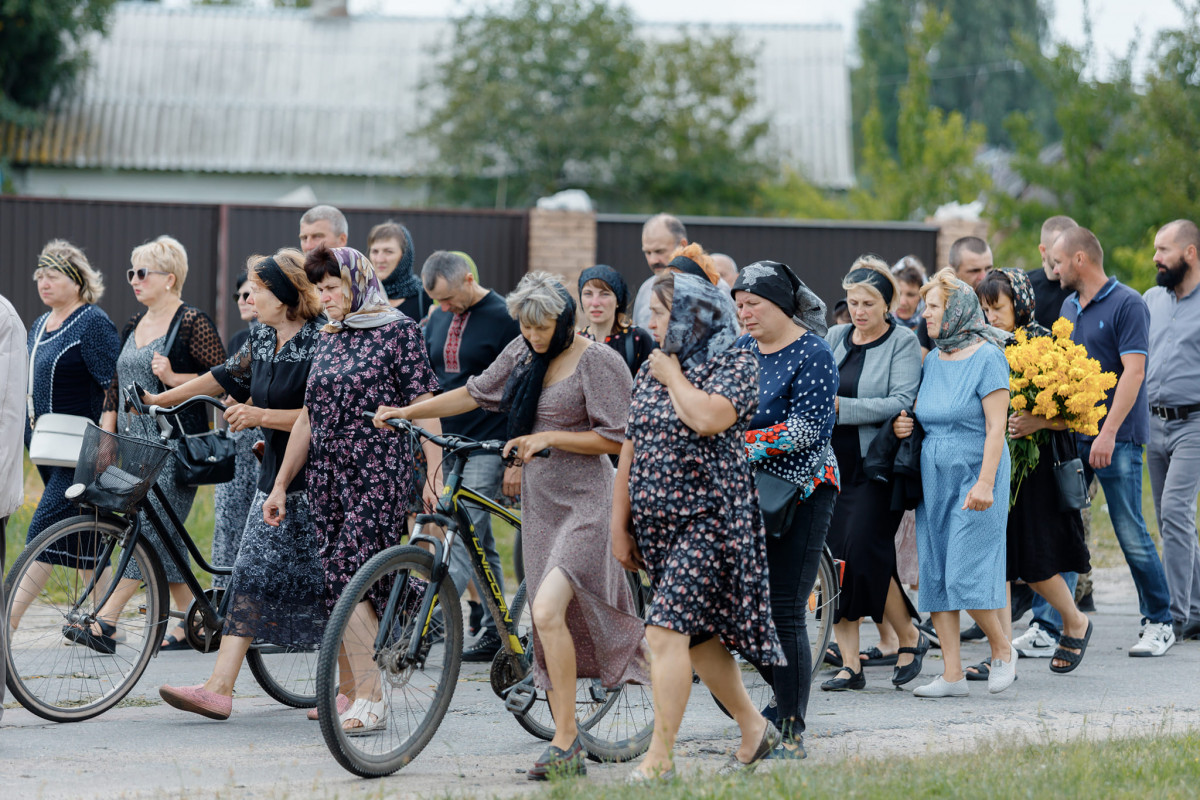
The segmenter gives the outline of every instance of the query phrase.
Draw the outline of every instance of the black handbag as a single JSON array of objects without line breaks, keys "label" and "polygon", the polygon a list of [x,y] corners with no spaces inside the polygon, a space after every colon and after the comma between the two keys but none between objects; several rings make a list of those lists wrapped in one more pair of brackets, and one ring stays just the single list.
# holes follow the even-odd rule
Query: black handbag
[{"label": "black handbag", "polygon": [[798,502],[800,487],[796,484],[760,469],[755,472],[755,482],[758,495],[759,507],[767,535],[776,539],[791,528]]},{"label": "black handbag", "polygon": [[1053,474],[1058,493],[1058,505],[1060,511],[1082,510],[1090,507],[1091,502],[1082,461],[1078,456],[1064,460],[1060,456],[1058,445],[1058,436],[1051,433],[1051,442],[1053,461]]},{"label": "black handbag", "polygon": [[[236,447],[227,430],[211,430],[196,434],[188,434],[176,419],[176,426],[180,435],[176,442],[175,455],[175,478],[178,486],[192,488],[204,485],[224,483],[233,479],[236,467]],[[181,314],[175,321],[169,333],[162,353],[168,357],[183,319]]]}]

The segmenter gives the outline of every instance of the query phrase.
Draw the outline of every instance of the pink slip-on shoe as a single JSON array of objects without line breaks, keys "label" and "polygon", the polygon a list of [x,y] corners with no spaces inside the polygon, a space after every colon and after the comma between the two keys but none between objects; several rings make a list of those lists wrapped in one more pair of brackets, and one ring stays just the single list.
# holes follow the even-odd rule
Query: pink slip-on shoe
[{"label": "pink slip-on shoe", "polygon": [[[346,695],[339,693],[336,698],[336,709],[339,716],[345,714],[352,704]],[[318,709],[315,707],[308,710],[307,715],[307,719],[315,721],[319,720]]]},{"label": "pink slip-on shoe", "polygon": [[205,690],[202,685],[183,687],[173,687],[169,685],[164,685],[158,690],[164,701],[173,707],[217,720],[227,720],[232,710],[232,698]]}]

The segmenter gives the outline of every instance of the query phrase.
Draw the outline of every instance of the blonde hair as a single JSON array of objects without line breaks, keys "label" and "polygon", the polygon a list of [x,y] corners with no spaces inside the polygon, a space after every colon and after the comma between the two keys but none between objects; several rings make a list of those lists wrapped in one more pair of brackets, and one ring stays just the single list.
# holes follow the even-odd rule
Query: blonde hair
[{"label": "blonde hair", "polygon": [[849,280],[849,274],[860,269],[865,269],[881,274],[892,287],[892,297],[890,301],[885,303],[889,311],[893,311],[899,300],[899,289],[896,280],[887,264],[881,259],[872,255],[862,255],[852,265],[849,272],[842,282],[842,288],[847,291],[857,288],[864,290],[884,303],[883,295],[877,287],[866,281],[853,282]]},{"label": "blonde hair", "polygon": [[669,260],[682,256],[690,259],[698,265],[712,284],[716,286],[721,278],[711,258],[700,244],[694,242],[677,248],[673,251]]},{"label": "blonde hair", "polygon": [[162,235],[152,241],[134,248],[131,254],[131,264],[136,268],[147,264],[170,275],[174,275],[176,279],[170,291],[179,296],[188,273],[188,266],[186,250],[180,242],[170,236]]},{"label": "blonde hair", "polygon": [[[79,297],[82,302],[91,304],[99,301],[105,290],[103,278],[90,264],[80,248],[64,240],[56,239],[46,243],[39,256],[39,260],[43,257],[47,257],[51,260],[62,260],[75,269],[82,280],[82,284],[79,288]],[[49,267],[40,265],[33,272],[33,279],[37,282]],[[59,271],[67,274],[64,270]]]},{"label": "blonde hair", "polygon": [[[297,318],[309,321],[320,315],[323,309],[319,294],[314,286],[310,281],[304,268],[305,256],[302,252],[294,248],[281,248],[272,257],[284,275],[297,291],[299,296],[295,306],[285,306],[287,319],[294,322]],[[266,285],[257,275],[257,266],[269,257],[261,255],[251,255],[246,262],[248,279]]]},{"label": "blonde hair", "polygon": [[514,290],[507,295],[506,304],[510,315],[521,323],[529,326],[536,327],[555,322],[566,307],[566,303],[559,290],[565,288],[558,276],[542,271],[527,273]]},{"label": "blonde hair", "polygon": [[959,291],[964,291],[962,283],[958,278],[954,268],[947,267],[938,271],[921,289],[921,295],[923,299],[935,288],[943,290],[943,305],[951,293]]}]

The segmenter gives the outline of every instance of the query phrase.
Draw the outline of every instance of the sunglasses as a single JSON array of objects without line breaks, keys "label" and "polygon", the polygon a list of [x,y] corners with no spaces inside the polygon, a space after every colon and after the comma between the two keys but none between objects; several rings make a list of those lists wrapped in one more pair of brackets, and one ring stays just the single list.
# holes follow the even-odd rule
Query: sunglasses
[{"label": "sunglasses", "polygon": [[248,300],[251,295],[251,291],[245,291],[241,292],[235,292],[234,297],[235,301],[244,302]]},{"label": "sunglasses", "polygon": [[145,281],[148,274],[166,275],[171,274],[164,271],[152,270],[145,268],[127,269],[127,281],[132,283],[136,277],[138,281]]}]

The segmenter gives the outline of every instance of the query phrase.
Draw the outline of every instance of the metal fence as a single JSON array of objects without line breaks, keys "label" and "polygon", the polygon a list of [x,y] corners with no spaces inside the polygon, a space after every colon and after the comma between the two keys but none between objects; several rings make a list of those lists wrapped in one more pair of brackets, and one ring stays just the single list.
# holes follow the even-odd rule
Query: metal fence
[{"label": "metal fence", "polygon": [[[709,252],[720,252],[729,255],[740,267],[757,260],[773,260],[788,264],[829,305],[842,296],[841,281],[855,259],[862,254],[877,254],[890,264],[909,254],[915,255],[929,268],[936,264],[937,226],[912,223],[810,222],[788,220],[681,217],[687,228],[689,241],[698,242]],[[610,265],[622,273],[634,292],[650,275],[641,250],[641,229],[646,217],[627,215],[598,215],[597,262]]]}]

